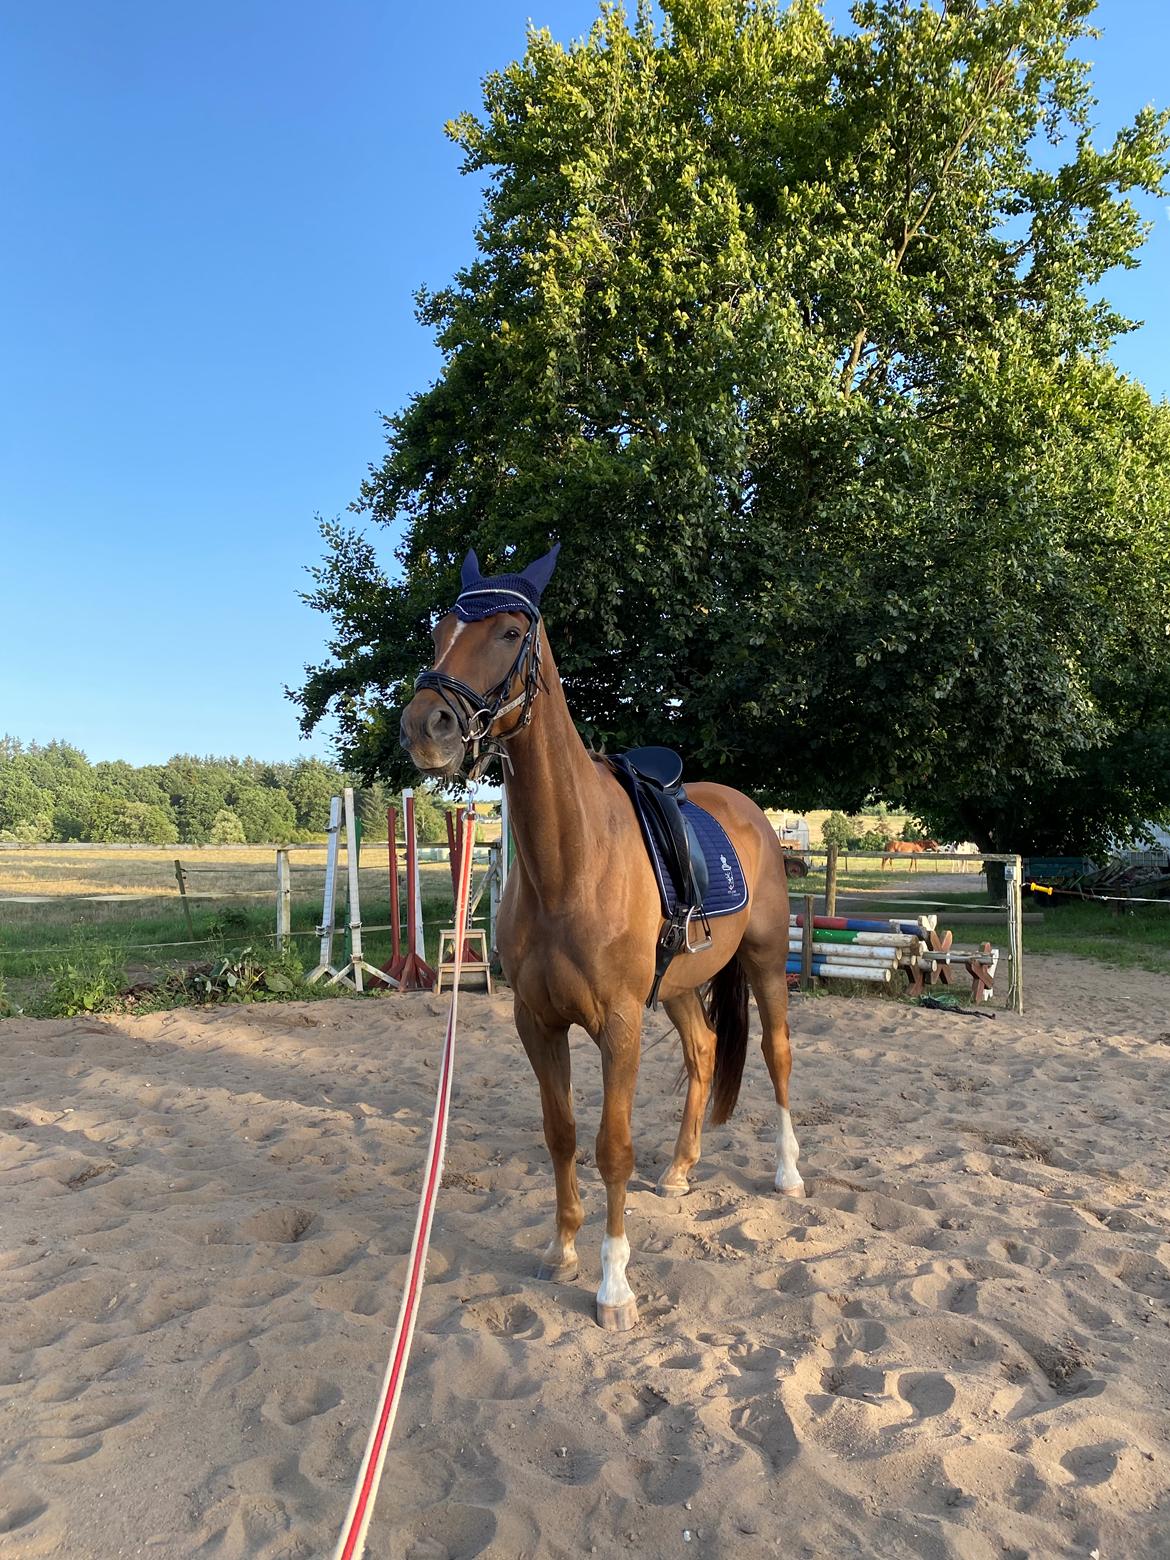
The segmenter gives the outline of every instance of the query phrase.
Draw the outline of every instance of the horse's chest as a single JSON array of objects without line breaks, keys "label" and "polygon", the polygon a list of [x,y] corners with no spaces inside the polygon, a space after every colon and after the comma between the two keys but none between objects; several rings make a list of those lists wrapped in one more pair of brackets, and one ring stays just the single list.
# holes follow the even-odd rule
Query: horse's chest
[{"label": "horse's chest", "polygon": [[[524,1006],[551,1022],[579,1025],[596,1034],[612,1005],[629,990],[636,992],[646,990],[645,957],[638,958],[629,937],[615,943],[607,938],[591,940],[570,930],[557,937],[540,940],[522,938],[509,948],[502,939],[500,951],[506,977]],[[653,969],[652,944],[649,963]]]}]

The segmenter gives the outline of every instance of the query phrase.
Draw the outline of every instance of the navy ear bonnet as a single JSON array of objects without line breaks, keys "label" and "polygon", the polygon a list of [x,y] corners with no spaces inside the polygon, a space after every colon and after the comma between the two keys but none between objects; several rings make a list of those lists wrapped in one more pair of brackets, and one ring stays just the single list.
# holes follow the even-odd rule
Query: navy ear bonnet
[{"label": "navy ear bonnet", "polygon": [[500,612],[522,612],[533,618],[538,617],[541,596],[554,571],[561,544],[557,542],[546,555],[530,564],[520,573],[487,578],[482,575],[475,551],[470,549],[462,566],[460,594],[453,607],[456,616],[465,621],[475,621]]}]

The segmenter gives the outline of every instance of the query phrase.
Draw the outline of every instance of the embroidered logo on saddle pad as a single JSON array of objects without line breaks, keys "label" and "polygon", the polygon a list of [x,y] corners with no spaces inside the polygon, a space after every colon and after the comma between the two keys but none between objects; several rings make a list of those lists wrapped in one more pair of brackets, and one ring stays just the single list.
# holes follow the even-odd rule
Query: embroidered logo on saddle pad
[{"label": "embroidered logo on saddle pad", "polygon": [[[746,879],[736,851],[722,825],[708,812],[689,800],[682,804],[681,811],[697,837],[708,868],[709,887],[702,908],[709,919],[736,913],[744,908],[748,899]],[[663,904],[663,912],[667,917],[677,908],[678,898],[669,872],[651,835],[644,833]]]}]

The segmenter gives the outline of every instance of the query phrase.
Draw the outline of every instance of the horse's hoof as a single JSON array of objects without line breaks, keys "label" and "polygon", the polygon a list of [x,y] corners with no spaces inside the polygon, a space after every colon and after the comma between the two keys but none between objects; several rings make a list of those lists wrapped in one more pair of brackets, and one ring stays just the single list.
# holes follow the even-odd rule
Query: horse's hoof
[{"label": "horse's hoof", "polygon": [[806,1190],[804,1182],[800,1180],[793,1186],[787,1187],[776,1184],[774,1189],[782,1195],[796,1199],[803,1199],[806,1195]]},{"label": "horse's hoof", "polygon": [[632,1298],[618,1305],[609,1305],[598,1301],[596,1305],[597,1320],[602,1329],[619,1332],[628,1331],[635,1327],[639,1321],[636,1299]]},{"label": "horse's hoof", "polygon": [[672,1180],[664,1176],[658,1181],[656,1189],[660,1196],[678,1196],[687,1195],[690,1190],[689,1181],[685,1178]]},{"label": "horse's hoof", "polygon": [[539,1281],[564,1283],[573,1281],[578,1277],[579,1265],[575,1260],[557,1265],[551,1265],[542,1261],[538,1266],[536,1276]]}]

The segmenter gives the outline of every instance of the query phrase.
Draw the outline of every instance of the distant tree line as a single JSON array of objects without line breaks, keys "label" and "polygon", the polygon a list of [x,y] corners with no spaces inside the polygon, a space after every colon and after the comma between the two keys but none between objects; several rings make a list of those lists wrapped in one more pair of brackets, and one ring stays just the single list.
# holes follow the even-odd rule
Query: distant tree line
[{"label": "distant tree line", "polygon": [[0,736],[0,841],[52,842],[77,841],[157,844],[293,842],[325,831],[331,798],[347,781],[341,770],[316,758],[269,764],[252,758],[176,756],[164,764],[135,766],[123,761],[91,763],[82,751],[66,742],[26,743]]},{"label": "distant tree line", "polygon": [[[397,806],[402,831],[402,797],[376,781],[366,786],[335,766],[316,758],[269,764],[252,758],[177,756],[160,765],[135,766],[123,761],[91,763],[81,750],[63,741],[24,744],[11,736],[0,736],[0,842],[68,842],[174,844],[296,843],[325,833],[332,797],[352,784],[364,839],[386,840],[388,806]],[[445,805],[433,789],[415,788],[417,834],[423,843],[446,843]]]}]

